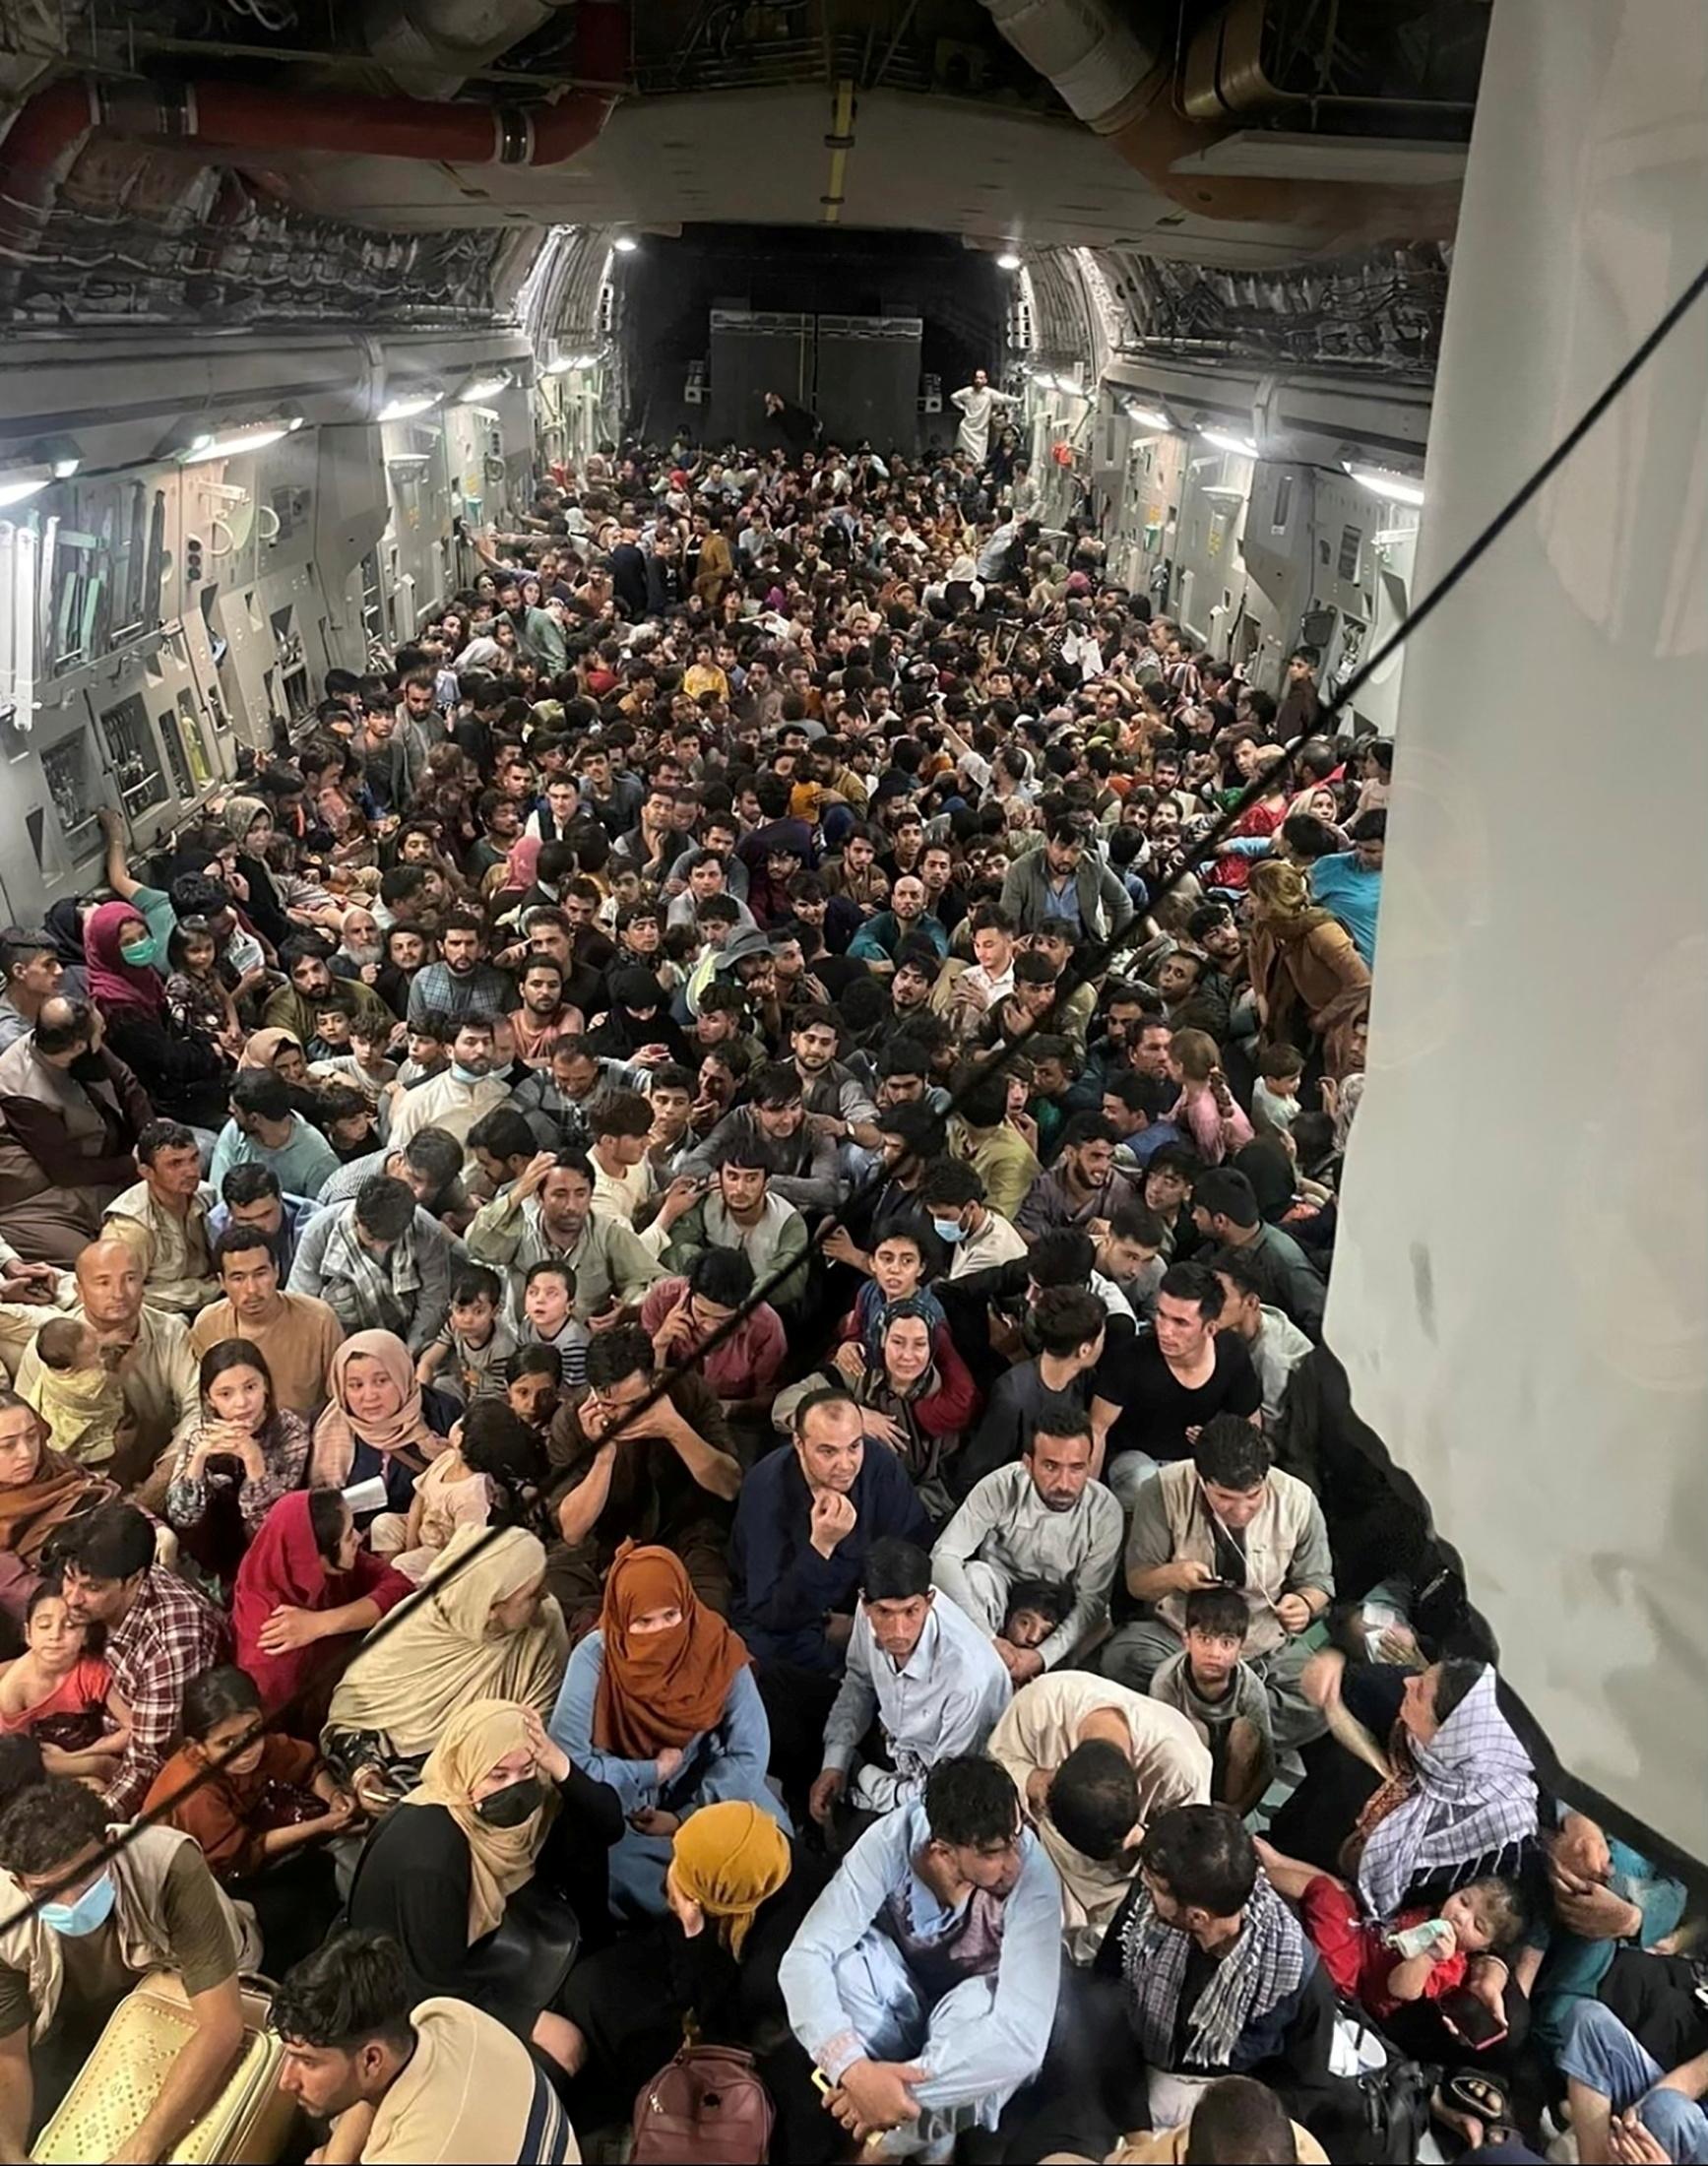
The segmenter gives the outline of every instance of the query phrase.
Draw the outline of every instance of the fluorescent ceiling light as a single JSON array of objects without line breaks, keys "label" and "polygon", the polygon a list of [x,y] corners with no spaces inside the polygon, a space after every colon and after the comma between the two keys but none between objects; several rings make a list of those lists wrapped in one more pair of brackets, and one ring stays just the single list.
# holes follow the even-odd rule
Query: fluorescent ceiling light
[{"label": "fluorescent ceiling light", "polygon": [[638,240],[633,236],[624,234],[616,237],[611,245],[618,252],[626,254],[635,252],[639,246]]},{"label": "fluorescent ceiling light", "polygon": [[1011,273],[1022,269],[1022,259],[1019,254],[1010,249],[999,254],[996,258],[996,266],[1002,271]]},{"label": "fluorescent ceiling light", "polygon": [[1208,428],[1200,428],[1199,433],[1203,440],[1219,451],[1233,455],[1254,458],[1258,457],[1258,446],[1249,438]]},{"label": "fluorescent ceiling light", "polygon": [[52,477],[50,471],[37,471],[0,478],[0,509],[11,507],[31,499],[48,486]]},{"label": "fluorescent ceiling light", "polygon": [[508,371],[500,371],[490,376],[472,378],[458,394],[456,403],[460,405],[473,405],[484,403],[498,396],[510,386],[511,380]]},{"label": "fluorescent ceiling light", "polygon": [[182,456],[183,465],[198,464],[259,450],[279,441],[300,425],[300,421],[273,421],[235,430],[224,436],[206,434],[199,436]]},{"label": "fluorescent ceiling light", "polygon": [[81,465],[81,459],[77,456],[68,456],[54,461],[52,471],[54,480],[62,480],[70,478],[76,475]]},{"label": "fluorescent ceiling light", "polygon": [[1164,431],[1173,431],[1174,425],[1170,416],[1160,410],[1146,407],[1135,402],[1126,402],[1124,410],[1127,417],[1135,423],[1146,428]]},{"label": "fluorescent ceiling light", "polygon": [[1420,482],[1407,477],[1384,470],[1357,467],[1347,462],[1345,470],[1354,481],[1384,500],[1420,508],[1424,504],[1424,489]]},{"label": "fluorescent ceiling light", "polygon": [[437,392],[403,393],[393,399],[383,408],[378,416],[380,422],[397,422],[413,418],[430,411],[440,403],[441,394]]}]

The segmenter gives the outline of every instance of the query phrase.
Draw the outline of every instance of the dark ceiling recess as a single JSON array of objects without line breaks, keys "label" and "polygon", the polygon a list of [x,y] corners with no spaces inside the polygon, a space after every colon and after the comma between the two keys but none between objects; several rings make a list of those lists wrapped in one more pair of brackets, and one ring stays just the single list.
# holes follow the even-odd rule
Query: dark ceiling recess
[{"label": "dark ceiling recess", "polygon": [[708,225],[687,227],[679,239],[651,238],[624,263],[624,322],[635,421],[656,437],[695,418],[682,397],[690,364],[709,354],[709,311],[715,306],[814,315],[916,316],[924,320],[920,370],[939,375],[951,389],[980,365],[995,373],[1002,363],[1009,281],[986,255],[930,235],[813,228]]}]

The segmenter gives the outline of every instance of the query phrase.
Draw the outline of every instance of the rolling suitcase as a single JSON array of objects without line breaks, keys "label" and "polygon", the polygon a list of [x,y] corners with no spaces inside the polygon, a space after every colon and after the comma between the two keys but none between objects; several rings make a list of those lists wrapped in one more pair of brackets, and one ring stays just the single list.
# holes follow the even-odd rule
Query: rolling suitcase
[{"label": "rolling suitcase", "polygon": [[[129,2140],[160,2090],[173,2060],[193,2028],[187,1998],[176,1974],[160,1971],[141,1981],[113,2012],[95,2047],[30,2153],[42,2166],[110,2157]],[[244,2033],[242,2050],[215,2101],[172,2147],[173,2166],[269,2166],[283,2153],[295,2103],[278,2087],[284,2043],[267,2025],[272,1993],[261,1980],[241,1981]]]}]

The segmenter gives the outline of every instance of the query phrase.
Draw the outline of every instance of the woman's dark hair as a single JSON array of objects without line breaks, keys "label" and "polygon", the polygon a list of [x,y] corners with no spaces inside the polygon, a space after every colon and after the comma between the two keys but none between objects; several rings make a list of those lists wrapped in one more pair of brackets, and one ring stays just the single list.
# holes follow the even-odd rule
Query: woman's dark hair
[{"label": "woman's dark hair", "polygon": [[344,1496],[339,1489],[320,1487],[308,1491],[309,1523],[319,1555],[329,1570],[337,1568],[338,1552],[346,1531],[348,1514]]},{"label": "woman's dark hair", "polygon": [[501,1398],[477,1399],[463,1418],[460,1451],[470,1469],[485,1477],[495,1494],[488,1523],[495,1527],[521,1526],[549,1542],[556,1530],[548,1524],[541,1497],[549,1472],[540,1436]]},{"label": "woman's dark hair", "polygon": [[251,1369],[261,1376],[266,1386],[267,1408],[261,1433],[270,1436],[276,1428],[279,1412],[275,1386],[270,1368],[262,1351],[251,1342],[230,1338],[216,1343],[207,1350],[201,1360],[198,1378],[199,1395],[205,1405],[212,1384],[219,1376],[239,1368]]},{"label": "woman's dark hair", "polygon": [[182,1698],[181,1732],[187,1740],[200,1744],[205,1743],[215,1728],[235,1715],[260,1714],[263,1702],[254,1681],[241,1669],[231,1665],[220,1665],[199,1674],[186,1684]]}]

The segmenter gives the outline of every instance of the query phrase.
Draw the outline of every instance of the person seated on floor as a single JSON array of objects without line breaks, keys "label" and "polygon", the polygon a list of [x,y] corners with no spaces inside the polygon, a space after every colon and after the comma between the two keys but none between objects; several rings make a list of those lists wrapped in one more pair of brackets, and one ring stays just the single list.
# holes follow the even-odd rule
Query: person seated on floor
[{"label": "person seated on floor", "polygon": [[1105,1351],[1107,1317],[1102,1302],[1085,1287],[1052,1286],[1038,1295],[1027,1322],[1027,1339],[1039,1352],[1018,1361],[995,1381],[984,1413],[965,1455],[960,1473],[970,1485],[1018,1460],[1047,1402],[1067,1401],[1088,1410],[1098,1401],[1098,1420],[1090,1426],[1095,1441],[1093,1472],[1101,1468],[1103,1421],[1116,1412],[1114,1405],[1101,1401],[1098,1367]]},{"label": "person seated on floor", "polygon": [[809,1391],[846,1386],[862,1410],[865,1436],[900,1456],[934,1521],[945,1519],[953,1509],[951,1477],[965,1433],[979,1404],[979,1394],[946,1330],[933,1331],[927,1305],[917,1296],[892,1301],[879,1311],[870,1337],[845,1339],[835,1348],[829,1364],[779,1394],[773,1408],[773,1425],[787,1433],[797,1405]]},{"label": "person seated on floor", "polygon": [[1243,1596],[1249,1615],[1245,1659],[1262,1678],[1269,1696],[1272,1732],[1278,1747],[1299,1746],[1322,1734],[1324,1719],[1299,1686],[1312,1650],[1304,1637],[1334,1598],[1332,1560],[1321,1506],[1305,1483],[1270,1465],[1269,1449],[1260,1432],[1238,1415],[1218,1415],[1198,1433],[1190,1458],[1166,1466],[1139,1491],[1127,1539],[1125,1565],[1128,1592],[1149,1614],[1117,1631],[1101,1653],[1104,1673],[1144,1691],[1163,1663],[1180,1651],[1184,1597],[1196,1589],[1227,1585]]},{"label": "person seated on floor", "polygon": [[788,1822],[765,1780],[770,1752],[769,1727],[743,1643],[722,1618],[699,1601],[682,1561],[665,1548],[622,1546],[606,1577],[600,1625],[576,1645],[549,1727],[553,1738],[589,1776],[609,1786],[621,1804],[628,1825],[611,1856],[612,1914],[622,1920],[661,1910],[671,1836],[690,1815],[719,1801],[746,1799]]},{"label": "person seated on floor", "polygon": [[199,1361],[221,1343],[237,1339],[252,1344],[266,1360],[280,1407],[312,1423],[329,1398],[329,1368],[346,1334],[330,1305],[310,1295],[282,1291],[279,1265],[267,1234],[261,1228],[238,1222],[226,1228],[215,1241],[214,1259],[222,1298],[201,1311],[190,1331],[190,1346]]},{"label": "person seated on floor", "polygon": [[777,1966],[828,1873],[828,1864],[792,1848],[773,1814],[745,1800],[703,1804],[670,1837],[660,1901],[628,1936],[578,1960],[560,1999],[568,2042],[563,2064],[577,2079],[569,2098],[586,2126],[628,2117],[637,2091],[678,2051],[686,2031],[702,2044],[728,2044],[751,2052],[779,2117],[776,2156],[814,2156],[807,2143],[788,2139],[800,2123],[815,2136],[825,2121],[788,2030]]},{"label": "person seated on floor", "polygon": [[330,1858],[320,1846],[349,1828],[359,1815],[353,1796],[341,1789],[314,1746],[266,1728],[258,1688],[240,1669],[221,1665],[192,1680],[183,1696],[183,1743],[158,1773],[145,1802],[145,1814],[195,1838],[220,1883],[256,1913],[268,1975],[280,1975],[323,1939],[343,1907]]},{"label": "person seated on floor", "polygon": [[103,1628],[103,1654],[132,1718],[129,1746],[102,1795],[113,1818],[133,1817],[179,1732],[183,1692],[192,1678],[222,1657],[227,1637],[225,1619],[179,1576],[157,1562],[157,1527],[143,1512],[128,1502],[116,1500],[96,1506],[62,1532],[59,1562],[69,1615],[73,1624]]},{"label": "person seated on floor", "polygon": [[1234,1588],[1198,1588],[1184,1596],[1181,1652],[1169,1658],[1151,1677],[1150,1696],[1187,1716],[1212,1755],[1212,1800],[1229,1805],[1243,1817],[1260,1802],[1273,1776],[1275,1753],[1269,1698],[1262,1677],[1242,1658],[1250,1627],[1250,1613],[1243,1594]]},{"label": "person seated on floor", "polygon": [[[1000,1467],[978,1483],[938,1538],[932,1556],[933,1582],[987,1633],[1016,1687],[1075,1657],[1083,1659],[1104,1628],[1121,1541],[1121,1509],[1108,1490],[1091,1477],[1094,1449],[1090,1417],[1066,1397],[1049,1397],[1042,1401],[1018,1462]],[[1065,1584],[1074,1590],[1070,1615],[1042,1644],[1018,1648],[1002,1634],[1015,1583],[1036,1578]]]},{"label": "person seated on floor", "polygon": [[1071,1961],[1083,1965],[1093,1961],[1111,1917],[1125,1898],[1137,1868],[1137,1846],[1149,1821],[1172,1806],[1208,1802],[1209,1767],[1206,1755],[1182,1716],[1089,1672],[1063,1669],[1022,1686],[991,1733],[987,1751],[1007,1769],[1062,1883],[1064,1944]]},{"label": "person seated on floor", "polygon": [[789,1350],[783,1321],[768,1301],[753,1302],[754,1274],[749,1259],[737,1251],[710,1247],[697,1257],[686,1275],[662,1279],[649,1289],[641,1306],[640,1322],[651,1336],[660,1366],[677,1368],[693,1364],[717,1395],[730,1428],[764,1438],[759,1448],[770,1448],[769,1425],[777,1386]]},{"label": "person seated on floor", "polygon": [[590,1629],[600,1617],[604,1579],[624,1543],[662,1544],[681,1559],[700,1600],[722,1616],[729,1606],[731,1566],[730,1504],[742,1488],[742,1474],[715,1392],[701,1374],[671,1370],[667,1389],[658,1386],[659,1363],[652,1338],[639,1323],[616,1323],[597,1333],[588,1349],[587,1385],[566,1395],[553,1420],[547,1445],[553,1483],[547,1496],[560,1538],[549,1553],[548,1581],[569,1619],[572,1639]]},{"label": "person seated on floor", "polygon": [[728,1550],[731,1620],[753,1653],[772,1730],[772,1766],[797,1818],[820,1766],[824,1726],[842,1675],[866,1561],[873,1542],[896,1535],[922,1547],[930,1541],[929,1518],[898,1456],[865,1440],[863,1414],[851,1395],[838,1387],[810,1392],[794,1409],[794,1439],[760,1460],[741,1485]]},{"label": "person seated on floor", "polygon": [[[104,1238],[87,1245],[78,1255],[75,1270],[77,1301],[67,1313],[94,1326],[104,1364],[119,1377],[129,1421],[119,1423],[113,1458],[99,1462],[124,1486],[147,1485],[151,1505],[162,1497],[167,1471],[158,1463],[200,1418],[197,1369],[183,1320],[145,1306],[142,1271],[133,1253],[124,1243]],[[16,1367],[17,1395],[34,1405],[41,1395],[42,1364],[32,1343]]]},{"label": "person seated on floor", "polygon": [[455,1992],[550,2055],[562,2040],[561,2019],[543,2000],[526,1962],[510,1963],[482,1944],[498,1930],[512,1901],[538,1878],[543,1891],[568,1899],[584,1932],[597,1931],[606,1898],[608,1850],[624,1832],[620,1803],[610,1787],[578,1767],[546,1733],[536,1707],[496,1697],[468,1700],[449,1716],[421,1771],[419,1785],[373,1828],[357,1864],[346,1910],[354,1929],[385,1933],[399,1943],[416,1996]]},{"label": "person seated on floor", "polygon": [[181,1445],[166,1492],[165,1516],[189,1554],[215,1581],[227,1581],[274,1504],[302,1483],[310,1455],[310,1432],[301,1417],[277,1403],[272,1375],[264,1354],[250,1342],[234,1338],[210,1346],[199,1364],[203,1421]]},{"label": "person seated on floor", "polygon": [[[940,1759],[982,1751],[991,1728],[1009,1703],[1009,1676],[983,1631],[931,1585],[931,1561],[923,1549],[897,1537],[873,1543],[865,1561],[859,1607],[849,1644],[846,1672],[826,1724],[823,1767],[812,1788],[810,1808],[814,1819],[825,1825],[841,1800],[865,1814],[883,1814],[921,1796],[929,1769]],[[878,1727],[882,1760],[861,1757],[875,1720]]]},{"label": "person seated on floor", "polygon": [[0,1939],[0,2146],[20,2160],[74,2080],[118,2003],[151,1971],[163,1968],[179,1977],[188,2001],[188,2027],[151,2103],[126,2140],[127,2154],[141,2160],[169,2159],[192,2125],[217,2099],[243,2039],[239,1972],[256,1967],[261,1947],[250,1920],[223,1894],[193,1838],[162,1825],[139,1829],[120,1847],[109,1841],[110,1807],[75,1778],[51,1777],[17,1794],[0,1819],[0,1897],[9,1920]]},{"label": "person seated on floor", "polygon": [[403,1950],[386,1935],[346,1929],[288,1973],[273,2002],[270,2021],[284,2043],[280,2087],[316,2120],[332,2126],[328,2149],[366,2166],[387,2166],[427,2157],[564,2161],[577,2155],[573,2134],[551,2079],[523,2044],[492,2017],[459,1997],[415,1998]]},{"label": "person seated on floor", "polygon": [[859,1838],[800,1927],[779,1969],[793,2034],[827,2083],[824,2107],[857,2138],[900,2130],[911,2152],[932,2155],[963,2130],[993,2130],[1007,2100],[1041,2067],[1059,1992],[1059,1895],[1053,1868],[1023,1817],[1012,1781],[996,1761],[974,1753],[942,1760],[929,1772],[923,1797],[882,1817]]},{"label": "person seated on floor", "polygon": [[1328,2155],[1310,2132],[1290,2120],[1286,2108],[1270,2089],[1249,2077],[1230,2075],[1216,2080],[1199,2093],[1189,2121],[1170,2130],[1131,2133],[1110,2156],[1111,2166],[1327,2166]]},{"label": "person seated on floor", "polygon": [[1357,1890],[1346,1881],[1280,1853],[1257,1838],[1258,1858],[1272,1885],[1298,1908],[1299,1917],[1339,1993],[1358,2003],[1376,2023],[1385,2023],[1401,2007],[1426,2000],[1438,2002],[1465,1986],[1470,1957],[1513,1947],[1525,1927],[1527,1906],[1515,1882],[1493,1878],[1463,1883],[1437,1905],[1409,1906],[1380,1924],[1362,1915]]},{"label": "person seated on floor", "polygon": [[404,1339],[410,1354],[416,1358],[434,1341],[448,1314],[453,1259],[453,1238],[415,1202],[413,1191],[400,1179],[383,1175],[365,1180],[353,1201],[329,1207],[310,1223],[299,1242],[288,1290],[325,1301],[347,1333],[385,1331]]},{"label": "person seated on floor", "polygon": [[133,1248],[144,1271],[145,1299],[150,1306],[189,1319],[216,1298],[208,1226],[209,1206],[202,1193],[200,1148],[194,1130],[174,1120],[151,1120],[138,1135],[135,1154],[140,1179],[106,1206],[102,1230]]},{"label": "person seated on floor", "polygon": [[25,1736],[36,1742],[47,1773],[84,1779],[99,1790],[112,1780],[129,1745],[132,1719],[108,1663],[91,1647],[99,1634],[72,1618],[56,1576],[41,1580],[28,1601],[24,1616],[24,1652],[0,1666],[0,1737]]},{"label": "person seated on floor", "polygon": [[1007,2153],[1015,2161],[1053,2154],[1103,2160],[1125,2131],[1172,2128],[1189,2119],[1199,2094],[1220,2075],[1260,2071],[1295,2119],[1306,2121],[1331,2098],[1330,2054],[1336,2030],[1333,1983],[1293,1914],[1261,1871],[1251,1837],[1228,1807],[1196,1803],[1168,1810],[1152,1820],[1140,1845],[1138,1878],[1110,1924],[1090,1974],[1068,2004],[1076,2021],[1059,2027],[1035,2111]]},{"label": "person seated on floor", "polygon": [[[1275,1831],[1297,1852],[1294,1829],[1305,1819],[1346,1877],[1356,1882],[1362,1915],[1383,1924],[1420,1903],[1436,1907],[1460,1886],[1494,1878],[1529,1885],[1541,1872],[1538,1787],[1530,1756],[1500,1707],[1493,1666],[1457,1658],[1410,1672],[1391,1665],[1351,1665],[1335,1650],[1314,1657],[1302,1686],[1338,1739],[1379,1776],[1345,1841],[1313,1807],[1316,1771],[1297,1790]],[[1464,1990],[1483,2003],[1498,2038],[1529,2022],[1509,1958],[1489,1949],[1471,1958]],[[1433,2019],[1421,2027],[1440,2039]]]}]

